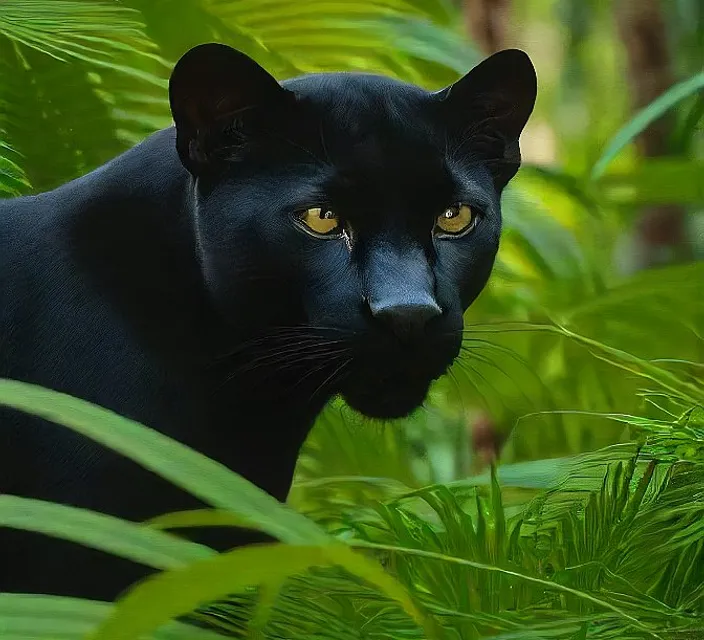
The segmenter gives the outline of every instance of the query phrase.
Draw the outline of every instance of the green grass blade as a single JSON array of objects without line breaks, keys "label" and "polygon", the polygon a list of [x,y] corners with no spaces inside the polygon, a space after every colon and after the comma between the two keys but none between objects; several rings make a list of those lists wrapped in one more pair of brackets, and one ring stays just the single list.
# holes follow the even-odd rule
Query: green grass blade
[{"label": "green grass blade", "polygon": [[418,549],[405,548],[389,545],[355,541],[352,546],[363,548],[378,549],[400,554],[421,557],[454,564],[461,565],[488,572],[501,574],[541,586],[545,589],[550,589],[572,595],[597,606],[611,611],[635,627],[644,631],[651,632],[648,628],[641,624],[639,620],[622,609],[583,590],[575,589],[559,583],[488,564]]},{"label": "green grass blade", "polygon": [[13,197],[18,196],[23,192],[28,190],[31,186],[21,166],[14,161],[11,156],[16,158],[18,154],[12,147],[0,139],[0,197]]},{"label": "green grass blade", "polygon": [[252,527],[251,523],[246,519],[236,515],[229,511],[210,509],[197,509],[185,511],[174,512],[154,518],[144,523],[148,526],[156,529],[189,528],[221,526],[230,527],[248,528]]},{"label": "green grass blade", "polygon": [[339,544],[314,547],[281,545],[277,543],[244,547],[201,562],[194,563],[184,569],[159,574],[144,581],[122,599],[114,613],[92,636],[93,640],[122,640],[153,632],[168,621],[191,612],[199,606],[256,584],[272,585],[276,587],[289,576],[302,573],[312,567],[339,565],[377,586],[388,596],[397,601],[418,622],[424,626],[429,638],[437,637],[429,620],[419,611],[403,588],[377,565],[344,545]]},{"label": "green grass blade", "polygon": [[[113,604],[55,596],[1,593],[0,598],[0,638],[6,640],[82,640],[110,616],[115,606]],[[181,623],[170,623],[151,636],[155,640],[221,640],[223,636],[209,631]]]},{"label": "green grass blade", "polygon": [[193,561],[210,557],[216,553],[205,546],[181,539],[175,536],[114,517],[69,506],[9,495],[1,495],[0,500],[0,526],[32,531],[72,541],[159,569],[174,569]]},{"label": "green grass blade", "polygon": [[303,544],[324,544],[331,539],[313,522],[283,505],[265,492],[224,466],[158,432],[82,400],[33,385],[11,380],[0,380],[0,403],[68,427],[133,460],[215,507],[231,511],[243,517],[261,530],[285,542]]},{"label": "green grass blade", "polygon": [[606,168],[621,150],[653,122],[684,99],[704,89],[704,71],[672,87],[662,95],[641,110],[623,127],[617,132],[593,167],[591,173],[591,179],[596,180],[602,176]]}]

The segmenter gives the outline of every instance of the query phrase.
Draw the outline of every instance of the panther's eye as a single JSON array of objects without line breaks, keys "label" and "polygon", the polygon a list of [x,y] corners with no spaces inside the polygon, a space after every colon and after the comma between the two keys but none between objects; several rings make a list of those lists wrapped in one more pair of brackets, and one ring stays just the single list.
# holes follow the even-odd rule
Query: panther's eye
[{"label": "panther's eye", "polygon": [[457,204],[445,210],[436,220],[434,232],[436,235],[447,236],[459,236],[470,230],[475,225],[476,217],[471,207],[465,204]]},{"label": "panther's eye", "polygon": [[304,225],[308,231],[312,232],[316,236],[329,238],[341,236],[343,228],[336,214],[331,210],[327,208],[317,207],[313,207],[300,212],[297,216],[298,221]]}]

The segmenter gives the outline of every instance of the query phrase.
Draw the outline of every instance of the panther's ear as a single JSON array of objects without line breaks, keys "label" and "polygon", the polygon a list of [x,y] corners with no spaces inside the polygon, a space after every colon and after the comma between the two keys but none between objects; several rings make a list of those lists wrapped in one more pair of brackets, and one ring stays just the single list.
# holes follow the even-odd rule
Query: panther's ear
[{"label": "panther's ear", "polygon": [[177,129],[177,149],[182,163],[195,176],[215,160],[215,153],[222,145],[224,131],[245,121],[261,108],[274,106],[289,94],[270,74],[245,54],[223,44],[210,43],[196,46],[183,55],[177,63],[171,75],[169,86],[169,96],[172,115]]},{"label": "panther's ear", "polygon": [[[537,77],[532,62],[525,52],[515,49],[507,49],[499,52],[487,58],[456,82],[436,94],[440,101],[445,121],[451,123],[467,138],[476,137],[477,144],[485,150],[489,148],[491,157],[487,159],[498,188],[503,188],[516,173],[520,165],[519,137],[534,107],[537,91]],[[472,149],[472,141],[468,140],[468,149]]]}]

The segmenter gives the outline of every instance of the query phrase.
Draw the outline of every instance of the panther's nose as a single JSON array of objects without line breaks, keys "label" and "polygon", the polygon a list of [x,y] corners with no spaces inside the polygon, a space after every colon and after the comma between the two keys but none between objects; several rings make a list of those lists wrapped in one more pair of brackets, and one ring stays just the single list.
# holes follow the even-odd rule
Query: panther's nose
[{"label": "panther's nose", "polygon": [[405,341],[420,337],[429,321],[442,314],[442,310],[430,297],[427,300],[410,301],[397,303],[393,302],[377,304],[371,303],[370,308],[373,316],[385,324],[401,339]]}]

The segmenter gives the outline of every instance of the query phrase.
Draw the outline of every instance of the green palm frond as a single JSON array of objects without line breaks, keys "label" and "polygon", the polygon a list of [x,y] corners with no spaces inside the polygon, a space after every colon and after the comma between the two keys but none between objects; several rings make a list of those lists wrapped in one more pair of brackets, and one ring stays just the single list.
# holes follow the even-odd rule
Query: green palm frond
[{"label": "green palm frond", "polygon": [[30,185],[25,174],[15,160],[17,155],[13,148],[0,140],[0,197],[11,197],[19,195],[24,191],[30,188]]},{"label": "green palm frond", "polygon": [[[109,106],[99,98],[87,73],[79,73],[76,65],[57,62],[34,50],[28,49],[22,53],[21,59],[9,52],[2,63],[9,71],[3,75],[3,90],[11,99],[0,117],[7,139],[23,154],[21,163],[33,186],[38,189],[47,189],[72,179],[120,152],[123,147],[115,135]],[[7,47],[0,44],[1,51],[7,51]],[[54,153],[47,153],[47,149],[53,149]]]},{"label": "green palm frond", "polygon": [[[319,0],[301,5],[282,0],[226,2],[222,1],[128,0],[116,4],[97,0],[86,1],[6,0],[0,19],[4,106],[0,111],[0,127],[6,140],[22,153],[22,167],[36,190],[50,188],[94,168],[157,129],[170,125],[165,83],[171,64],[191,46],[213,40],[226,42],[249,54],[282,79],[302,72],[352,69],[383,72],[424,84],[446,84],[471,67],[478,57],[453,26],[455,11],[446,0],[419,2],[408,0],[365,2],[332,2]],[[50,159],[40,152],[48,148],[55,149]]]},{"label": "green palm frond", "polygon": [[[20,165],[35,189],[51,188],[94,168],[125,149],[126,143],[133,143],[154,128],[154,117],[161,116],[159,124],[168,124],[165,94],[167,67],[157,54],[157,47],[145,36],[138,12],[113,3],[28,0],[6,0],[0,13],[0,43],[3,101],[0,111],[0,128],[6,141],[21,153]],[[28,185],[20,185],[22,191],[26,191]]]},{"label": "green palm frond", "polygon": [[[126,5],[139,9],[147,24],[147,32],[170,58],[175,59],[193,45],[210,40],[224,41],[250,55],[281,79],[300,73],[353,70],[382,72],[423,83],[440,84],[454,80],[458,74],[466,72],[477,60],[478,54],[463,38],[455,26],[456,9],[446,0],[376,0],[372,2],[329,0],[314,0],[304,3],[295,3],[288,0],[201,0],[196,2],[127,0]],[[194,25],[187,30],[180,29],[177,24]]]},{"label": "green palm frond", "polygon": [[[354,544],[370,549],[438,620],[446,639],[582,638],[615,640],[623,638],[696,638],[704,619],[704,527],[704,456],[696,462],[678,461],[658,462],[656,445],[649,439],[638,451],[608,448],[568,462],[551,482],[553,489],[537,493],[519,509],[507,508],[505,496],[510,490],[492,476],[479,486],[465,487],[437,485],[367,503],[365,518],[360,504],[346,523]],[[284,630],[291,639],[311,637],[328,639],[422,637],[400,611],[365,587],[336,572],[327,571],[300,577],[287,584],[275,608],[266,638]],[[534,470],[524,469],[524,477],[536,477],[540,467],[553,465],[553,460],[535,461]],[[633,418],[648,431],[660,432],[659,424]],[[219,610],[223,624],[234,612],[223,604]],[[586,483],[584,474],[589,464],[594,472]],[[703,434],[690,431],[690,445]],[[648,560],[644,562],[643,549],[649,549]],[[509,467],[497,477],[510,476]]]},{"label": "green palm frond", "polygon": [[156,77],[138,68],[116,63],[116,56],[140,56],[161,62],[156,53],[156,46],[144,35],[142,22],[137,12],[117,4],[98,1],[80,2],[65,0],[4,0],[0,20],[0,34],[16,45],[23,45],[64,62],[72,59],[123,72],[137,79],[153,82],[158,86],[164,86]]},{"label": "green palm frond", "polygon": [[343,70],[350,69],[387,72],[409,78],[422,79],[414,60],[448,68],[456,74],[469,70],[477,56],[452,27],[454,11],[442,0],[415,2],[404,0],[376,0],[372,2],[346,2],[323,0],[301,3],[292,3],[285,0],[244,0],[234,3],[223,0],[214,0],[206,4],[209,10],[229,24],[234,24],[258,39],[269,49],[277,52],[302,72]]},{"label": "green palm frond", "polygon": [[[501,274],[468,313],[464,349],[454,369],[453,379],[442,382],[442,394],[452,394],[457,380],[461,386],[460,400],[470,407],[484,406],[501,430],[507,433],[521,416],[541,411],[542,446],[554,447],[556,455],[586,450],[620,441],[623,430],[614,424],[596,434],[579,416],[548,414],[552,411],[582,408],[588,411],[635,413],[657,411],[646,397],[649,391],[659,393],[666,404],[676,403],[678,409],[704,400],[701,391],[702,367],[698,364],[704,357],[704,262],[648,271],[614,284],[603,281],[599,290],[592,286],[595,281],[580,277],[578,268],[573,279],[564,271],[572,268],[565,265],[562,274],[513,282],[514,294],[523,298],[510,301]],[[509,316],[523,316],[528,322],[503,322]],[[676,395],[665,381],[675,376]],[[538,423],[534,420],[523,429],[536,427]],[[511,308],[504,310],[496,301]],[[520,455],[534,456],[526,451]]]}]

